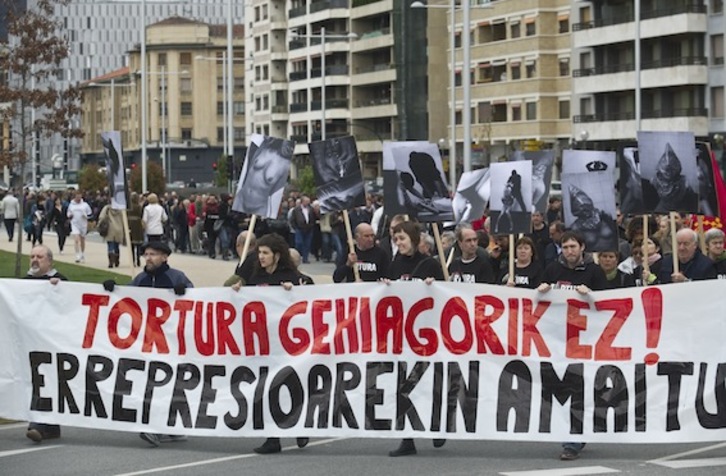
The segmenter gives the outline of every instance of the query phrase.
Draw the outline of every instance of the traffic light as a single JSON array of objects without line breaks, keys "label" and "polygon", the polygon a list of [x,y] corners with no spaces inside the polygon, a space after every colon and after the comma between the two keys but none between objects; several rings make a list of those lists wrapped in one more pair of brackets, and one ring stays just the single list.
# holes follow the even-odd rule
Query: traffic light
[{"label": "traffic light", "polygon": [[212,165],[213,170],[216,172],[217,170],[217,163],[215,162],[213,162]]}]

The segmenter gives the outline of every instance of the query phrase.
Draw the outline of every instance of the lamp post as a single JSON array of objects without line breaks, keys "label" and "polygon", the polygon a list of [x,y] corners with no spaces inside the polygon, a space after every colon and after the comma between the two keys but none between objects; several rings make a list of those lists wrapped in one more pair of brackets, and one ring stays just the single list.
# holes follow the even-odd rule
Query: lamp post
[{"label": "lamp post", "polygon": [[147,165],[147,132],[148,112],[147,99],[148,95],[147,88],[147,70],[146,65],[147,61],[146,54],[146,0],[141,0],[141,49],[140,53],[141,57],[141,140],[141,164],[142,188],[141,192],[144,193],[148,190]]},{"label": "lamp post", "polygon": [[227,90],[226,89],[227,133],[228,138],[227,147],[227,156],[233,158],[234,150],[234,145],[233,108],[233,92],[234,88],[233,65],[233,15],[232,0],[228,0],[227,5],[227,47],[226,56],[227,60],[226,67],[227,75],[226,73],[227,80],[225,83]]},{"label": "lamp post", "polygon": [[[223,103],[223,150],[226,156],[233,157],[234,148],[233,150],[234,132],[232,126],[232,104],[229,100],[231,96],[229,93],[232,88],[232,83],[229,81],[230,75],[229,69],[235,60],[227,54],[228,50],[222,52],[221,62],[222,64]],[[217,57],[209,57],[198,55],[194,60],[207,61],[214,61],[216,63],[221,60]]]},{"label": "lamp post", "polygon": [[[471,5],[470,0],[465,0],[462,5],[463,17],[462,43],[463,55],[462,81],[463,101],[462,121],[464,130],[463,143],[463,172],[471,171],[471,88],[470,73],[471,51],[469,26]],[[455,87],[456,77],[455,67],[456,63],[455,42],[456,14],[457,0],[450,0],[450,5],[428,5],[418,0],[411,3],[410,8],[419,8],[446,9],[450,10],[451,19],[450,24],[451,33],[450,38],[450,60],[451,64],[450,83],[450,127],[449,170],[451,186],[455,190],[457,177],[456,168],[456,95]],[[473,7],[477,9],[492,9],[490,4],[482,4]]]},{"label": "lamp post", "polygon": [[313,38],[320,38],[321,42],[321,140],[326,140],[326,39],[346,39],[350,40],[358,38],[357,34],[353,32],[341,35],[337,34],[327,36],[325,27],[320,27],[320,34],[295,35],[299,38],[305,38],[309,40]]}]

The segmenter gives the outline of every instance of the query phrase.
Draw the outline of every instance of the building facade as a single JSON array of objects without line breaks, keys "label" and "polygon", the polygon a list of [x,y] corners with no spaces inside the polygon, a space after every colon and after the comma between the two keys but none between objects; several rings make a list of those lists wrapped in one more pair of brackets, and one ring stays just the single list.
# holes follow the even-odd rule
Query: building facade
[{"label": "building facade", "polygon": [[[242,160],[245,145],[244,68],[244,29],[242,25],[235,26],[233,33],[234,62],[232,81],[227,80],[225,64],[227,43],[226,25],[214,25],[177,17],[173,17],[149,26],[147,30],[148,84],[147,156],[150,160],[159,162],[166,172],[167,182],[182,181],[187,182],[193,177],[197,182],[210,181],[214,174],[214,166],[223,156],[228,138],[226,124],[228,113],[232,115],[234,132],[232,137],[237,163]],[[103,152],[100,137],[102,131],[120,130],[126,164],[141,164],[141,125],[140,49],[130,51],[130,65],[84,83],[82,126],[85,135],[82,146],[83,161],[103,161]],[[226,109],[225,92],[230,83],[233,88],[233,107],[231,112]]]}]

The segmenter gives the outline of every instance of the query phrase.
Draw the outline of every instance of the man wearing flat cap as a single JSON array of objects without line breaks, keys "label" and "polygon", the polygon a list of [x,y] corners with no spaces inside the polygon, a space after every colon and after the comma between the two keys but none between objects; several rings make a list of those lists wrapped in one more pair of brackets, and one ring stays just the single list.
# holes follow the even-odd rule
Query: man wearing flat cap
[{"label": "man wearing flat cap", "polygon": [[[193,284],[185,274],[181,271],[170,267],[167,262],[169,255],[173,252],[165,242],[156,241],[141,244],[139,253],[146,261],[143,271],[136,276],[130,284],[131,286],[173,289],[176,295],[184,295],[186,288],[192,288]],[[140,438],[157,448],[161,442],[176,441],[182,441],[187,439],[183,436],[148,433],[141,433]],[[111,293],[114,289],[115,285],[114,280],[108,280],[103,283],[104,288]]]}]

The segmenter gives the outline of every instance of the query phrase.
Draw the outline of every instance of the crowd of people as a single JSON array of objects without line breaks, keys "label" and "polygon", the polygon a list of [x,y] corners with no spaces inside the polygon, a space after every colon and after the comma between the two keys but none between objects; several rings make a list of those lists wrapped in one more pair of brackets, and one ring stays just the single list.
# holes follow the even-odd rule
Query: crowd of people
[{"label": "crowd of people", "polygon": [[[231,212],[232,196],[192,195],[184,199],[173,193],[160,197],[153,193],[144,195],[132,194],[129,215],[131,243],[137,250],[136,259],[145,258],[145,266],[132,285],[171,288],[179,295],[193,285],[183,272],[170,267],[166,261],[171,253],[204,253],[211,258],[239,257],[247,243],[248,251],[225,284],[239,291],[243,286],[280,285],[289,290],[295,285],[314,284],[312,279],[302,273],[299,266],[313,258],[334,263],[333,282],[418,280],[430,283],[447,279],[454,282],[483,283],[535,289],[544,294],[553,289],[571,289],[583,294],[598,290],[709,279],[726,278],[726,256],[723,231],[715,227],[704,233],[702,245],[688,215],[677,215],[676,232],[672,237],[670,221],[650,216],[646,235],[642,216],[625,217],[618,213],[618,248],[593,254],[587,251],[583,237],[564,226],[560,198],[552,197],[546,214],[532,213],[532,232],[518,237],[510,250],[510,235],[491,234],[487,215],[469,223],[461,223],[442,233],[440,250],[425,225],[408,219],[406,215],[387,216],[378,197],[368,197],[366,206],[348,212],[355,244],[348,250],[344,221],[339,212],[321,214],[316,202],[304,194],[290,194],[283,202],[278,219],[261,220],[249,231],[249,217]],[[26,216],[44,215],[43,227],[67,230],[76,242],[77,261],[83,261],[83,240],[87,221],[110,219],[106,237],[109,248],[109,267],[118,266],[118,245],[126,239],[104,193],[61,195],[53,193],[25,196]],[[40,245],[33,248],[29,278],[62,279],[52,267],[52,251],[38,239],[35,229],[27,230],[27,238]],[[9,239],[13,239],[13,216],[19,216],[20,202],[11,192],[0,201]],[[33,425],[28,430],[28,437],[36,441],[59,435],[60,428]],[[585,443],[564,442],[560,459],[577,460]],[[395,457],[416,454],[414,440],[406,439],[388,454]],[[254,451],[266,454],[281,452],[280,439],[270,438]],[[145,434],[141,438],[155,446],[165,438],[174,440],[177,436]],[[306,446],[308,438],[297,438],[298,447]],[[116,283],[107,282],[103,286],[112,293]],[[62,253],[64,241],[59,231],[58,248]],[[514,268],[509,267],[509,254],[514,252]],[[442,447],[446,440],[434,440],[434,447]],[[674,253],[678,269],[674,270]]]}]

